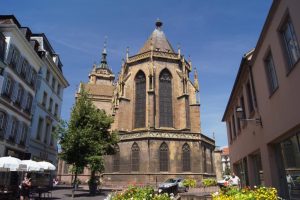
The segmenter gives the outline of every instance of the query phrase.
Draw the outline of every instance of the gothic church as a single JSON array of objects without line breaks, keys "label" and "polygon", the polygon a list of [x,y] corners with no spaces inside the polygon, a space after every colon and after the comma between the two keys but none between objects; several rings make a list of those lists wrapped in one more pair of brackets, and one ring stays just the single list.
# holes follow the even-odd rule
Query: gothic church
[{"label": "gothic church", "polygon": [[213,152],[215,147],[215,141],[201,133],[200,114],[200,105],[198,96],[199,88],[197,70],[194,71],[194,80],[189,79],[192,68],[191,62],[186,60],[179,49],[175,52],[162,30],[162,22],[158,20],[155,29],[138,53],[129,57],[128,51],[117,79],[108,65],[106,58],[107,54],[105,47],[102,53],[102,59],[100,65],[94,65],[89,77],[89,83],[81,83],[79,88],[83,86],[91,95],[92,100],[98,109],[103,109],[115,118],[111,129],[119,131],[120,141],[116,147],[116,155],[105,157],[105,172],[103,178],[106,183],[117,184],[123,183],[152,184],[163,181],[170,177],[192,177],[200,180],[204,177],[215,177]]}]

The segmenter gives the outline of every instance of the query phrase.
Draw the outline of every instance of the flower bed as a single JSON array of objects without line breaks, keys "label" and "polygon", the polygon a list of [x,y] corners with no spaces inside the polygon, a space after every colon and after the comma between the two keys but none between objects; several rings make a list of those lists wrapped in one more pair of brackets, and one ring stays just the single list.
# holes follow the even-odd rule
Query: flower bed
[{"label": "flower bed", "polygon": [[155,194],[154,189],[151,187],[130,187],[124,191],[120,192],[117,192],[109,194],[107,198],[104,200],[170,200],[174,198],[165,193],[166,194]]},{"label": "flower bed", "polygon": [[232,188],[230,188],[230,187],[213,194],[213,200],[277,200],[278,198],[277,194],[277,190],[275,188],[267,187],[258,187],[253,189],[247,188],[242,189]]}]

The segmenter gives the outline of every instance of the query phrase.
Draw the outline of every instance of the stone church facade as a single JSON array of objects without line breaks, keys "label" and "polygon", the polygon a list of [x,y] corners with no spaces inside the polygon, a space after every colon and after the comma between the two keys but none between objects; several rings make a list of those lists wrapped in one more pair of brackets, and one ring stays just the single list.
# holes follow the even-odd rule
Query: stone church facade
[{"label": "stone church facade", "polygon": [[128,51],[116,81],[114,75],[108,65],[106,58],[106,47],[103,51],[101,63],[94,66],[89,76],[89,83],[80,83],[90,94],[92,100],[98,109],[103,109],[115,118],[111,129],[118,131],[120,140],[116,147],[116,155],[105,157],[105,172],[103,178],[106,184],[123,183],[154,184],[162,181],[169,177],[192,177],[200,180],[204,177],[215,177],[214,163],[214,155],[215,141],[201,133],[200,114],[200,105],[198,95],[199,91],[198,76],[195,69],[194,74],[194,80],[190,80],[190,74],[193,70],[191,62],[186,60],[179,50],[175,52],[162,30],[162,22],[157,21],[155,29],[137,55],[130,56]]}]

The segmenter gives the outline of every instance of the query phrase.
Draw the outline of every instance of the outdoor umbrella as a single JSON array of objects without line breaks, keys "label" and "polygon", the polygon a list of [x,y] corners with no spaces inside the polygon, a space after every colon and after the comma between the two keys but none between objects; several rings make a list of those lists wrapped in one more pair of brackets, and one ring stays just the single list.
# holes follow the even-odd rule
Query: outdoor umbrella
[{"label": "outdoor umbrella", "polygon": [[41,167],[42,169],[47,170],[56,170],[56,168],[52,163],[44,161],[39,162],[38,163]]},{"label": "outdoor umbrella", "polygon": [[38,162],[31,160],[22,160],[20,164],[26,165],[27,172],[28,171],[41,171],[42,169],[42,168],[39,164]]},{"label": "outdoor umbrella", "polygon": [[1,157],[0,160],[0,167],[5,168],[7,168],[11,171],[16,171],[19,167],[20,163],[21,165],[21,160],[17,158],[9,156],[7,157]]}]

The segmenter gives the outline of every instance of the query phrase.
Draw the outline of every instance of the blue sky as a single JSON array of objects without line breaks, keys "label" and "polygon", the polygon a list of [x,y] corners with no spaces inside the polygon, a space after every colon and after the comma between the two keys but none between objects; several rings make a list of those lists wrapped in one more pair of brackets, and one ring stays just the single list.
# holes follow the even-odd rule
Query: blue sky
[{"label": "blue sky", "polygon": [[62,111],[62,119],[69,119],[70,110],[74,102],[74,94],[80,81],[86,82],[94,61],[99,62],[105,36],[108,36],[108,63],[115,73],[119,71],[122,59],[125,57],[126,47],[130,46],[130,55],[136,54],[154,29],[154,23],[158,17],[164,23],[163,30],[175,50],[180,43],[182,53],[187,57],[190,55],[194,67],[197,67],[200,84],[201,114],[202,132],[211,137],[213,132],[215,133],[216,143],[219,147],[227,145],[226,127],[221,121],[237,72],[242,55],[255,46],[272,2],[271,0],[211,0],[207,1],[201,0],[154,0],[150,1],[132,0],[123,1],[119,0],[45,0],[41,1],[35,0],[20,1],[16,0],[0,0],[0,14],[14,14],[22,26],[29,26],[34,33],[42,32],[46,34],[56,52],[60,55],[63,65],[63,71],[70,85],[64,92],[64,99]]}]

